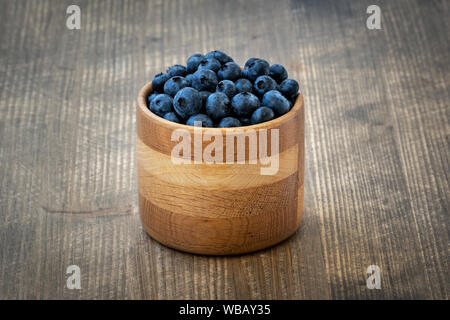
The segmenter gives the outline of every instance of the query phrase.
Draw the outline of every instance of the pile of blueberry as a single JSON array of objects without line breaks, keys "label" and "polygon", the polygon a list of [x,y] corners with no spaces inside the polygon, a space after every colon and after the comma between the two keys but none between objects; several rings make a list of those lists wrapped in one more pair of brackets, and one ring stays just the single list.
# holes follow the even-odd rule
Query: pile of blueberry
[{"label": "pile of blueberry", "polygon": [[175,65],[169,68],[166,73],[161,73],[155,76],[152,82],[153,93],[148,96],[148,106],[151,111],[167,120],[194,126],[194,121],[200,121],[203,127],[237,127],[255,124],[271,120],[288,112],[292,107],[298,94],[299,86],[296,80],[288,79],[288,74],[285,68],[279,64],[270,65],[267,61],[257,58],[252,58],[247,61],[243,70],[235,63],[231,57],[220,51],[212,51],[205,55],[195,54],[188,58],[186,67],[182,65]]}]

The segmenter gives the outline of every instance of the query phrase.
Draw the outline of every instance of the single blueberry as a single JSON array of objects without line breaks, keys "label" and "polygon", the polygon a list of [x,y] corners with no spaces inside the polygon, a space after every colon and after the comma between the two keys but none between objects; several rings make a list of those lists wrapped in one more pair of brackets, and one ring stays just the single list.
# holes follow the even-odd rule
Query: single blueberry
[{"label": "single blueberry", "polygon": [[202,127],[212,127],[214,126],[213,122],[207,115],[198,113],[200,114],[198,114],[194,115],[189,118],[186,123],[188,125],[194,126],[196,123],[194,122],[200,122]]},{"label": "single blueberry", "polygon": [[274,111],[270,108],[263,106],[260,107],[254,111],[251,117],[250,122],[251,124],[255,124],[271,120],[274,118]]},{"label": "single blueberry", "polygon": [[206,103],[208,98],[212,93],[209,91],[200,91],[199,93],[201,97],[202,103],[202,108],[200,113],[205,113],[206,115]]},{"label": "single blueberry", "polygon": [[275,113],[275,114],[279,116],[284,114],[289,111],[290,107],[289,101],[278,91],[276,90],[272,90],[265,93],[262,100],[262,104],[267,107],[272,108]]},{"label": "single blueberry", "polygon": [[243,71],[242,69],[241,75],[243,78],[248,79],[248,75],[249,73],[247,68],[246,67]]},{"label": "single blueberry", "polygon": [[230,80],[234,81],[240,78],[241,76],[241,69],[239,65],[233,62],[226,62],[228,63],[222,65],[218,71],[218,78],[222,80]]},{"label": "single blueberry", "polygon": [[290,107],[292,108],[295,103],[298,96],[298,93],[296,94],[289,99],[288,99],[290,103]]},{"label": "single blueberry", "polygon": [[233,60],[233,59],[223,52],[215,50],[215,51],[208,52],[205,56],[205,58],[214,58],[218,60],[221,64],[224,64],[228,62],[232,62]]},{"label": "single blueberry", "polygon": [[218,127],[220,128],[235,127],[239,127],[241,126],[241,122],[237,119],[233,117],[225,117],[219,122]]},{"label": "single blueberry", "polygon": [[162,117],[165,113],[170,112],[172,109],[173,100],[172,97],[166,94],[158,94],[152,101],[150,105],[150,110],[154,113]]},{"label": "single blueberry", "polygon": [[163,92],[164,90],[164,85],[166,81],[170,78],[168,74],[162,73],[156,74],[152,82],[152,88],[154,91]]},{"label": "single blueberry", "polygon": [[236,80],[235,85],[236,89],[240,92],[252,92],[252,83],[247,79],[243,78]]},{"label": "single blueberry", "polygon": [[258,108],[260,103],[258,98],[254,95],[251,93],[247,92],[243,92],[234,96],[231,103],[234,111],[236,115],[241,116],[248,116],[252,114],[254,110]]},{"label": "single blueberry", "polygon": [[155,91],[147,97],[147,106],[150,107],[150,105],[153,99],[159,94],[159,93]]},{"label": "single blueberry", "polygon": [[189,86],[192,86],[192,82],[193,74],[187,74],[185,78],[188,83]]},{"label": "single blueberry", "polygon": [[204,57],[202,54],[195,54],[191,56],[190,56],[187,61],[187,73],[194,73],[197,69],[202,59],[203,61]]},{"label": "single blueberry", "polygon": [[283,65],[279,64],[273,64],[269,69],[269,76],[274,79],[277,83],[281,83],[284,80],[288,78],[288,74],[286,70]]},{"label": "single blueberry", "polygon": [[253,62],[257,60],[259,60],[259,58],[251,58],[247,60],[244,66],[244,68],[246,68]]},{"label": "single blueberry", "polygon": [[299,89],[299,85],[297,81],[292,79],[285,79],[287,80],[282,81],[280,85],[279,86],[279,90],[286,98],[290,99],[294,97],[298,94]]},{"label": "single blueberry", "polygon": [[261,59],[257,59],[252,62],[244,69],[243,74],[246,78],[253,82],[260,76],[263,75],[268,75],[269,73],[269,69],[270,67],[267,61]]},{"label": "single blueberry", "polygon": [[262,76],[260,76],[255,80],[253,89],[254,87],[255,92],[261,96],[264,95],[267,91],[274,90],[278,87],[276,81],[269,76],[265,75]]},{"label": "single blueberry", "polygon": [[240,121],[242,126],[245,126],[250,125],[250,118],[246,117],[239,117],[239,121]]},{"label": "single blueberry", "polygon": [[204,58],[200,63],[198,67],[198,70],[207,69],[217,72],[221,66],[220,62],[214,58]]},{"label": "single blueberry", "polygon": [[169,76],[170,77],[178,76],[185,77],[187,73],[186,67],[182,65],[177,64],[168,68],[167,73]]},{"label": "single blueberry", "polygon": [[166,81],[166,82],[164,86],[164,93],[165,93],[172,96],[173,97],[180,90],[184,88],[189,86],[189,84],[185,78],[180,76],[175,76]]},{"label": "single blueberry", "polygon": [[217,76],[215,72],[211,70],[207,69],[197,70],[193,75],[192,82],[192,87],[198,90],[199,91],[211,91],[211,92],[215,91],[215,89],[218,83]]},{"label": "single blueberry", "polygon": [[178,91],[173,100],[173,104],[175,112],[182,118],[185,119],[189,117],[198,113],[201,109],[201,97],[198,91],[190,87],[186,87]]},{"label": "single blueberry", "polygon": [[290,100],[288,98],[289,106],[289,110],[293,107],[294,103]]},{"label": "single blueberry", "polygon": [[180,121],[178,117],[175,112],[169,112],[165,114],[164,114],[163,118],[170,121],[178,123],[180,123]]},{"label": "single blueberry", "polygon": [[207,100],[206,105],[206,112],[209,117],[215,121],[219,120],[232,114],[232,110],[230,100],[226,94],[219,92],[217,92],[210,95]]},{"label": "single blueberry", "polygon": [[230,99],[235,96],[238,92],[236,88],[234,83],[230,80],[223,80],[219,82],[216,88],[216,92],[220,92],[226,94]]}]

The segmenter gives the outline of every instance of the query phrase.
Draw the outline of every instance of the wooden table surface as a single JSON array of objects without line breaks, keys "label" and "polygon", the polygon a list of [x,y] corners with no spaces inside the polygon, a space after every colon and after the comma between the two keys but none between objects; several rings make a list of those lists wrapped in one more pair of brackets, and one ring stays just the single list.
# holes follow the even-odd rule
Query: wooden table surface
[{"label": "wooden table surface", "polygon": [[[449,1],[377,1],[381,11],[381,30],[369,30],[366,25],[368,1],[75,1],[81,7],[81,30],[66,29],[66,9],[73,1],[0,1],[0,299],[230,299],[449,299],[449,150],[450,76]],[[135,150],[135,99],[139,89],[157,73],[176,63],[184,64],[188,55],[218,49],[226,51],[241,65],[253,55],[287,66],[290,76],[298,80],[305,98],[306,153],[304,218],[296,235],[276,247],[248,255],[228,257],[207,257],[183,253],[165,247],[148,237],[140,224],[138,211]],[[68,290],[66,268],[78,264],[81,272],[81,289]],[[377,264],[381,271],[381,289],[368,290],[366,269]]]}]

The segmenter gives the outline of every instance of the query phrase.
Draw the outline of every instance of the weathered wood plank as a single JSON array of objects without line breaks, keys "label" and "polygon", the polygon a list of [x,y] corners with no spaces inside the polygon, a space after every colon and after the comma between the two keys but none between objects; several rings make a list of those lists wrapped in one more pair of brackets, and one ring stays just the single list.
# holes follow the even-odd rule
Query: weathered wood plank
[{"label": "weathered wood plank", "polygon": [[[0,299],[106,298],[151,299],[225,299],[229,298],[272,299],[352,298],[395,299],[448,299],[448,249],[449,157],[450,45],[448,29],[449,4],[445,1],[381,1],[382,30],[369,30],[365,27],[368,3],[344,1],[180,1],[124,2],[80,1],[82,16],[81,31],[65,29],[67,1],[1,1],[0,9]],[[145,235],[138,218],[135,153],[135,98],[139,89],[155,74],[175,63],[184,63],[189,54],[222,48],[242,64],[253,55],[286,65],[291,77],[299,80],[305,99],[306,144],[305,207],[301,228],[293,237],[272,249],[236,257],[212,257],[196,256],[168,249]],[[366,268],[375,263],[382,270],[382,290],[366,289]],[[82,290],[67,290],[65,269],[72,264],[80,265]]]}]

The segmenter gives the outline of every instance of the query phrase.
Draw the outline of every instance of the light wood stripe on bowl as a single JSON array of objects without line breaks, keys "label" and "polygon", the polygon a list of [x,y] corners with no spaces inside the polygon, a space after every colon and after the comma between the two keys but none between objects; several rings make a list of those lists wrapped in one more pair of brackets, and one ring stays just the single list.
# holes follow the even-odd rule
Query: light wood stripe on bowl
[{"label": "light wood stripe on bowl", "polygon": [[298,171],[298,146],[296,145],[278,155],[278,168],[276,173],[272,175],[261,175],[261,168],[266,168],[270,165],[262,165],[259,159],[256,164],[249,164],[248,161],[244,164],[232,164],[222,163],[207,164],[203,163],[199,164],[174,164],[170,156],[161,153],[147,146],[137,137],[137,145],[138,163],[139,169],[143,171],[140,174],[142,185],[148,184],[146,180],[156,178],[164,182],[185,187],[200,187],[209,190],[219,189],[226,190],[243,189],[268,184],[282,180]]}]

